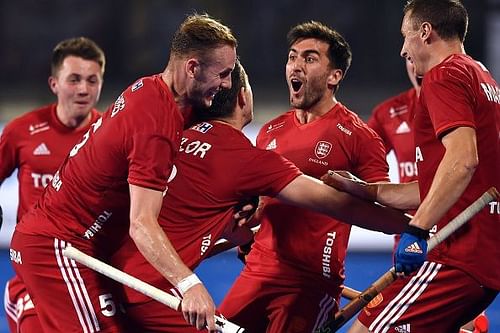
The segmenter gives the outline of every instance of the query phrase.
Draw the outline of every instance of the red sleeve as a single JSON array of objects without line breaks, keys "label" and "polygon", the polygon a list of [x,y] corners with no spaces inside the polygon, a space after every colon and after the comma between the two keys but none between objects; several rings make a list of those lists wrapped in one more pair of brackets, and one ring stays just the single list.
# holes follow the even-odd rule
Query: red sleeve
[{"label": "red sleeve", "polygon": [[386,159],[386,151],[383,143],[381,139],[374,131],[369,128],[366,128],[358,134],[355,150],[356,152],[355,174],[360,178],[368,182],[385,181],[389,181],[388,173],[389,169]]},{"label": "red sleeve", "polygon": [[1,159],[0,168],[0,184],[7,178],[11,175],[14,170],[18,167],[18,151],[16,145],[16,140],[12,122],[4,127],[3,131],[0,137],[0,161]]},{"label": "red sleeve", "polygon": [[432,74],[422,87],[422,101],[428,110],[437,138],[445,132],[453,128],[464,126],[475,128],[474,116],[472,108],[476,103],[472,89],[472,78],[466,73],[455,67],[445,67]]},{"label": "red sleeve", "polygon": [[294,164],[278,154],[272,151],[263,150],[258,148],[253,148],[246,153],[253,155],[251,158],[241,158],[240,161],[246,161],[246,164],[238,168],[238,178],[239,184],[235,187],[239,193],[245,197],[258,195],[275,196],[286,186],[293,180],[302,173]]}]

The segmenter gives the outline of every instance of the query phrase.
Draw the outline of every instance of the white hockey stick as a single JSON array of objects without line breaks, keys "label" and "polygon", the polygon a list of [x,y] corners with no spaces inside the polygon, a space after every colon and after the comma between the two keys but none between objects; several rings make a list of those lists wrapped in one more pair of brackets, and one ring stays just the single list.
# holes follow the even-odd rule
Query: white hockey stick
[{"label": "white hockey stick", "polygon": [[[180,311],[181,300],[164,291],[153,286],[111,266],[95,258],[88,255],[73,247],[66,247],[63,251],[63,255],[80,263],[110,278],[146,295],[159,302],[177,311]],[[241,333],[245,331],[244,329],[222,317],[215,315],[215,325],[217,330],[222,333]]]}]

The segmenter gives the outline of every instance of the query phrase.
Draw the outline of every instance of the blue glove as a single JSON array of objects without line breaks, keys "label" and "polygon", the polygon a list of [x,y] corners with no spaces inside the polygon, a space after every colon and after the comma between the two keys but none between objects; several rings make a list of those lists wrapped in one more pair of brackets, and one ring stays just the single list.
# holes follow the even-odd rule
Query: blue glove
[{"label": "blue glove", "polygon": [[428,230],[424,230],[414,226],[408,225],[404,233],[402,233],[399,243],[394,256],[395,269],[396,273],[402,273],[406,276],[418,269],[424,262],[427,256],[427,239],[429,235]]}]

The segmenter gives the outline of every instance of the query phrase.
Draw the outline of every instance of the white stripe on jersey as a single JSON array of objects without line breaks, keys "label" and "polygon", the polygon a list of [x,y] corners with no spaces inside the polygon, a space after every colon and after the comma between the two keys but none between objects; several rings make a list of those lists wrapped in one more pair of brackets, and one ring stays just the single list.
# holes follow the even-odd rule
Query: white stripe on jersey
[{"label": "white stripe on jersey", "polygon": [[317,317],[315,324],[312,331],[314,332],[320,327],[329,319],[329,315],[331,315],[333,309],[336,304],[335,299],[326,293],[319,305],[320,310]]},{"label": "white stripe on jersey", "polygon": [[17,304],[10,301],[9,286],[9,282],[8,280],[5,287],[4,296],[4,307],[7,314],[13,321],[17,323],[18,322],[17,313]]},{"label": "white stripe on jersey", "polygon": [[439,271],[442,266],[441,264],[437,264],[433,262],[425,262],[418,272],[404,287],[375,319],[369,327],[369,330],[374,333],[384,333],[388,331],[391,324],[394,324],[404,313],[408,308],[424,291],[428,285]]},{"label": "white stripe on jersey", "polygon": [[65,282],[76,313],[78,317],[79,321],[84,333],[94,333],[95,331],[89,316],[88,309],[86,309],[85,303],[82,298],[81,293],[75,280],[71,271],[67,271],[67,266],[63,264],[63,259],[67,264],[67,258],[62,255],[62,251],[65,247],[65,242],[55,238],[54,240],[55,254],[57,262],[63,278]]}]

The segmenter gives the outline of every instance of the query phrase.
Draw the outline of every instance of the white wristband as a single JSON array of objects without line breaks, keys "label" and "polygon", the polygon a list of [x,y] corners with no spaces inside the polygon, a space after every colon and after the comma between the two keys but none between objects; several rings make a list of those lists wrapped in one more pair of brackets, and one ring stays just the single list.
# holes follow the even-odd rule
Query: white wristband
[{"label": "white wristband", "polygon": [[201,280],[197,277],[197,275],[193,273],[180,281],[176,286],[176,288],[180,291],[181,295],[183,295],[192,287],[197,284],[202,284]]}]

